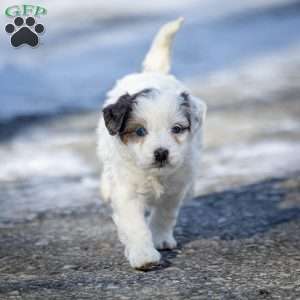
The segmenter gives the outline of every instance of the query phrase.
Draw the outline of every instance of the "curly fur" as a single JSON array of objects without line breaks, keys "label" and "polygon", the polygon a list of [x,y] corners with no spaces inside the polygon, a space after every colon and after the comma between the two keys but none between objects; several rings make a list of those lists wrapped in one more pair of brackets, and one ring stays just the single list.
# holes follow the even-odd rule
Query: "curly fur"
[{"label": "curly fur", "polygon": [[[180,27],[183,19],[179,19],[164,26],[159,33],[146,57],[143,72],[128,75],[118,81],[114,88],[108,93],[99,122],[98,131],[98,154],[101,164],[101,173],[100,188],[103,199],[110,201],[113,209],[113,219],[117,227],[120,239],[125,247],[125,254],[133,268],[143,269],[160,261],[160,253],[156,250],[176,248],[176,242],[173,232],[180,205],[192,190],[195,173],[199,168],[201,152],[202,127],[206,109],[205,103],[190,94],[187,88],[172,75],[167,74],[170,68],[170,47],[174,34]],[[165,149],[168,153],[167,160],[157,162],[154,154],[157,149]],[[145,136],[138,136],[135,130],[142,126],[146,132]],[[180,124],[182,131],[175,133],[171,130],[176,124]],[[145,210],[150,210],[150,216],[145,218]]]}]

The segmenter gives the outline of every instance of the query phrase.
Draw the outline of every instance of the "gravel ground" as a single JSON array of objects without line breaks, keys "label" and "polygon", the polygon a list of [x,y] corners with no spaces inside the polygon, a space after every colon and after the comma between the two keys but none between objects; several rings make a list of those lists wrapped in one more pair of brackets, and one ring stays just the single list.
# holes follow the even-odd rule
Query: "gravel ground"
[{"label": "gravel ground", "polygon": [[1,299],[298,299],[300,295],[300,203],[299,199],[300,185],[300,174],[293,174],[289,177],[265,181],[200,197],[188,203],[182,210],[176,230],[179,246],[177,250],[163,253],[163,260],[160,266],[148,272],[133,271],[125,260],[113,225],[107,214],[108,209],[93,205],[72,213],[63,213],[41,214],[32,221],[13,225],[1,229],[0,242],[0,291]]}]

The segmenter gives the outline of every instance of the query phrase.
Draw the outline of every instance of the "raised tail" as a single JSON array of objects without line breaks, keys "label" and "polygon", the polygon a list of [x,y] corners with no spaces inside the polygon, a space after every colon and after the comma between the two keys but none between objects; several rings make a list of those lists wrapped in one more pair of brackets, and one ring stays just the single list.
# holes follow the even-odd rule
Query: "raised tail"
[{"label": "raised tail", "polygon": [[171,66],[171,50],[172,42],[176,33],[180,28],[185,18],[181,17],[164,25],[163,25],[159,31],[156,35],[152,43],[151,47],[146,56],[143,62],[143,72],[157,72],[166,74],[169,73]]}]

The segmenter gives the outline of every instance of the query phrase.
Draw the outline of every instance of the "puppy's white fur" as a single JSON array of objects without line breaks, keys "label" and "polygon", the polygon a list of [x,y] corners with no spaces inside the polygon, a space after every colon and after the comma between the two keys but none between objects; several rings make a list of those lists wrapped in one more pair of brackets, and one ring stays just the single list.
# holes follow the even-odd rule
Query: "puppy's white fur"
[{"label": "puppy's white fur", "polygon": [[[107,110],[107,114],[101,114],[98,129],[98,154],[102,167],[100,187],[103,198],[111,201],[113,212],[113,219],[117,227],[120,239],[125,247],[125,254],[132,267],[140,269],[159,262],[161,254],[156,250],[165,249],[172,249],[176,247],[173,231],[180,205],[192,189],[196,171],[198,170],[201,152],[202,126],[206,109],[204,102],[188,93],[188,89],[174,77],[167,74],[170,69],[170,52],[173,36],[182,24],[182,17],[163,26],[155,38],[152,46],[143,63],[143,72],[129,75],[121,79],[109,93],[105,102],[103,111]],[[147,134],[141,138],[129,130],[128,136],[122,136],[125,124],[120,124],[129,118],[129,113],[135,123],[142,122]],[[154,151],[160,147],[169,151],[168,163],[160,167],[154,164]],[[172,131],[173,124],[180,124],[188,128],[176,135]],[[150,217],[146,218],[145,214],[146,209],[151,211]],[[128,107],[128,111],[123,111],[128,102],[132,103]],[[125,105],[119,104],[124,100]]]}]

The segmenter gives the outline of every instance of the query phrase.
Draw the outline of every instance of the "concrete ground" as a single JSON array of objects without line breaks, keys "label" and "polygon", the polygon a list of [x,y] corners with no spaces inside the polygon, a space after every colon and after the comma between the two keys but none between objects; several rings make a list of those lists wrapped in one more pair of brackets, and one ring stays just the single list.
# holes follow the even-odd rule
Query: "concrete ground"
[{"label": "concrete ground", "polygon": [[220,193],[213,193],[193,200],[183,208],[176,231],[180,245],[177,250],[163,253],[162,265],[148,272],[133,271],[123,256],[123,252],[110,219],[105,212],[96,204],[76,212],[55,214],[42,214],[32,221],[13,225],[1,231],[0,269],[1,273],[0,291],[1,299],[300,299],[300,235],[300,208],[294,209],[295,200],[299,205],[300,174],[294,174],[287,178],[263,181],[236,189],[230,189]]}]

